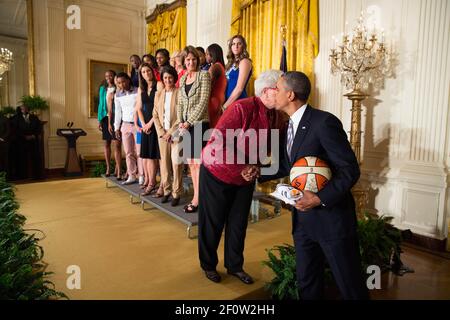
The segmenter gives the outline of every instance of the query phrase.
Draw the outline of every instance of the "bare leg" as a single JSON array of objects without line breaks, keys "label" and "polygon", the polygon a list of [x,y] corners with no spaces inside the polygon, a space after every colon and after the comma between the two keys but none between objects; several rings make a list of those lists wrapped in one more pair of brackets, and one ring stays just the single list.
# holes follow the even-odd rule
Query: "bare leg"
[{"label": "bare leg", "polygon": [[115,175],[118,177],[120,177],[121,173],[121,162],[122,158],[121,153],[121,143],[119,140],[115,140],[114,145],[114,149],[115,167]]},{"label": "bare leg", "polygon": [[194,206],[198,206],[199,198],[199,164],[195,163],[196,162],[191,162],[189,165],[189,166],[191,173],[191,177],[192,179],[194,192],[192,201],[191,202]]},{"label": "bare leg", "polygon": [[156,180],[157,166],[158,160],[150,159],[148,160],[149,164],[148,168],[149,170],[149,185],[156,185]]},{"label": "bare leg", "polygon": [[104,153],[106,165],[106,175],[108,175],[110,174],[110,170],[111,152],[111,140],[105,140],[104,149]]}]

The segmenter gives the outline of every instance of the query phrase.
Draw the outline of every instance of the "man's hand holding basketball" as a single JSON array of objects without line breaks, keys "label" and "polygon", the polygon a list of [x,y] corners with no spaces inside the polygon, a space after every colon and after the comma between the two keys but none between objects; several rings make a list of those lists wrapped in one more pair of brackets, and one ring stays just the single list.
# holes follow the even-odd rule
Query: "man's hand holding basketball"
[{"label": "man's hand holding basketball", "polygon": [[320,205],[321,201],[319,197],[314,193],[310,191],[304,190],[303,193],[303,197],[300,199],[296,201],[295,208],[300,211],[307,211],[311,209]]}]

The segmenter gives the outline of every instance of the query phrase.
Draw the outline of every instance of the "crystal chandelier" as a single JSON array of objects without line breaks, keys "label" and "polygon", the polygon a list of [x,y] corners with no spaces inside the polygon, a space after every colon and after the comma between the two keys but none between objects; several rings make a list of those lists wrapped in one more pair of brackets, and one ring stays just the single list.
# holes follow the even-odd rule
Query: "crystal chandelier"
[{"label": "crystal chandelier", "polygon": [[363,16],[361,15],[356,26],[351,35],[345,34],[342,35],[342,44],[331,50],[330,58],[331,64],[331,73],[335,75],[340,73],[342,85],[349,90],[360,91],[367,91],[370,83],[377,88],[382,87],[384,76],[388,71],[388,67],[386,61],[386,50],[384,42],[384,31],[381,32],[381,42],[377,37],[375,30],[370,34],[363,23]]},{"label": "crystal chandelier", "polygon": [[[381,88],[384,82],[384,78],[388,75],[390,69],[387,62],[387,54],[384,42],[384,31],[381,32],[381,41],[378,40],[377,35],[374,30],[370,35],[363,22],[363,11],[351,35],[346,34],[342,34],[342,44],[338,46],[336,41],[337,48],[331,49],[330,59],[331,65],[331,72],[333,75],[340,74],[341,78],[341,83],[349,92],[345,95],[352,103],[351,114],[350,143],[357,159],[358,163],[362,163],[361,133],[362,135],[361,126],[362,102],[370,95],[367,94],[370,83],[374,89]],[[368,202],[368,189],[359,180],[352,189],[355,200],[358,217],[362,218],[364,209]]]},{"label": "crystal chandelier", "polygon": [[5,48],[1,48],[0,55],[0,80],[3,73],[10,70],[10,67],[13,62],[13,53],[9,50]]}]

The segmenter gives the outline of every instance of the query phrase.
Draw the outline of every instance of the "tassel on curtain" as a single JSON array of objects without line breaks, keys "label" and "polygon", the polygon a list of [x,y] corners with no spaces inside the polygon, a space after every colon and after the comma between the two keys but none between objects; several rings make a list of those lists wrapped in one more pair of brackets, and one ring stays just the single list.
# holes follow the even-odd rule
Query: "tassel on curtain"
[{"label": "tassel on curtain", "polygon": [[[280,30],[280,25],[286,25],[287,29],[286,45],[287,55],[287,69],[305,72],[314,84],[314,59],[319,51],[318,0],[233,0],[232,12],[231,35],[240,34],[244,36],[247,41],[249,54],[253,62],[253,74],[255,78],[263,71],[271,68],[275,69],[279,68],[282,51],[282,37]],[[252,87],[248,91],[253,92]]]},{"label": "tassel on curtain", "polygon": [[186,32],[187,28],[186,9],[186,1],[178,1],[169,5],[161,5],[157,6],[152,15],[147,18],[147,53],[154,55],[156,50],[160,48],[166,48],[170,53],[182,50],[186,45]]}]

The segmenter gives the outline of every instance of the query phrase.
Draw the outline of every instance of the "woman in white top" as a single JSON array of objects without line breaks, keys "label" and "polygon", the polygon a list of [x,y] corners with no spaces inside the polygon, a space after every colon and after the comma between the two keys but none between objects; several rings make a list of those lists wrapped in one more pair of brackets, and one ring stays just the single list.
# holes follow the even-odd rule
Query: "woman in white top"
[{"label": "woman in white top", "polygon": [[180,198],[182,191],[182,180],[183,164],[177,162],[178,143],[172,140],[172,134],[178,129],[177,120],[177,114],[178,90],[175,86],[178,77],[177,72],[172,66],[166,66],[161,69],[161,78],[164,85],[164,89],[158,91],[155,97],[155,104],[153,112],[154,125],[158,134],[161,160],[161,183],[164,187],[164,194],[161,202],[165,203],[169,201],[169,197],[172,196],[171,205],[175,207],[179,204]]},{"label": "woman in white top", "polygon": [[134,120],[135,106],[137,98],[137,93],[138,89],[132,86],[130,77],[126,73],[122,72],[117,75],[117,81],[119,85],[123,90],[115,94],[115,115],[114,128],[117,139],[122,140],[126,157],[128,179],[124,182],[121,183],[125,185],[131,184],[136,182],[137,168],[137,158],[135,146],[135,133]]}]

